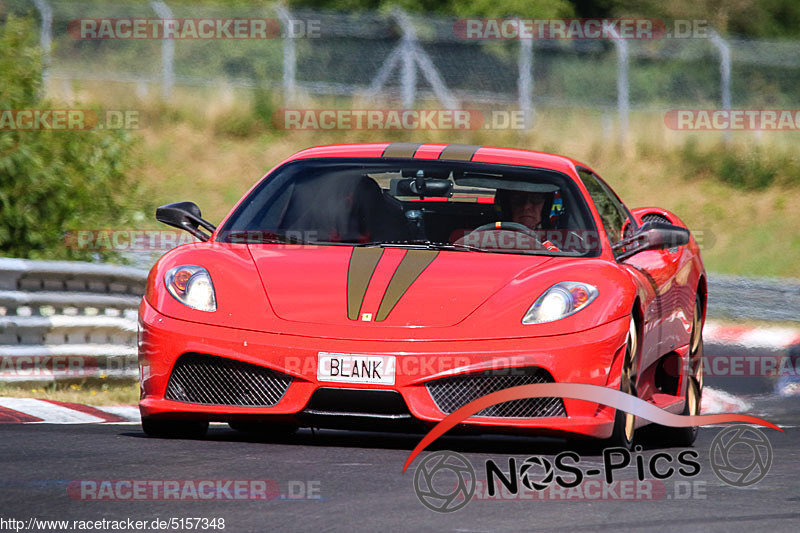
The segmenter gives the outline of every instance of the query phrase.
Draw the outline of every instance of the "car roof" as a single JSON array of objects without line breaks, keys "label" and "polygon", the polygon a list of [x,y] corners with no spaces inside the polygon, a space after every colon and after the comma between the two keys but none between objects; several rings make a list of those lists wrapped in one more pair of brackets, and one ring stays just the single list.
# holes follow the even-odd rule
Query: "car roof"
[{"label": "car roof", "polygon": [[396,142],[392,143],[361,143],[319,146],[303,150],[290,157],[287,161],[299,159],[332,158],[348,157],[353,158],[398,158],[452,160],[514,165],[519,165],[557,170],[574,178],[576,166],[588,168],[588,166],[568,157],[542,152],[513,148],[456,144],[426,143]]}]

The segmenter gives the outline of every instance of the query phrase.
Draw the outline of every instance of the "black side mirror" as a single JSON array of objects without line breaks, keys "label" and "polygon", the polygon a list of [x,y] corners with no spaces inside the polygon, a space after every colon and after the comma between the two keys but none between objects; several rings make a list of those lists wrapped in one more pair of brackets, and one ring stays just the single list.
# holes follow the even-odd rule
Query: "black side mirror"
[{"label": "black side mirror", "polygon": [[611,247],[615,252],[617,260],[623,260],[634,255],[647,250],[666,249],[688,244],[690,237],[690,233],[688,229],[668,223],[652,221],[654,222],[647,222],[632,236],[616,243]]},{"label": "black side mirror", "polygon": [[193,202],[185,201],[168,204],[161,206],[156,209],[156,219],[164,224],[184,230],[188,232],[202,241],[208,241],[211,236],[198,229],[201,227],[211,232],[215,231],[216,227],[202,218],[201,211],[199,207]]}]

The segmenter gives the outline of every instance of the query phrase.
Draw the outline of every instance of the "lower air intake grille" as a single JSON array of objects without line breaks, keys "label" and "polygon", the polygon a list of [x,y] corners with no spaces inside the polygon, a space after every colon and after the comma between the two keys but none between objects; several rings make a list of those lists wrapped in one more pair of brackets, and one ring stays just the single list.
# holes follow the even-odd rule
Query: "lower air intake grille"
[{"label": "lower air intake grille", "polygon": [[[495,370],[440,379],[426,383],[427,388],[438,408],[445,413],[449,414],[466,404],[478,398],[499,390],[522,385],[554,382],[553,378],[546,370],[536,367]],[[561,398],[531,398],[510,401],[491,406],[477,413],[476,416],[510,418],[528,418],[566,416],[564,405]]]},{"label": "lower air intake grille", "polygon": [[170,377],[166,392],[166,399],[184,402],[214,405],[249,406],[273,406],[282,398],[292,381],[292,377],[259,366],[230,359],[202,354],[185,354],[179,358]]}]

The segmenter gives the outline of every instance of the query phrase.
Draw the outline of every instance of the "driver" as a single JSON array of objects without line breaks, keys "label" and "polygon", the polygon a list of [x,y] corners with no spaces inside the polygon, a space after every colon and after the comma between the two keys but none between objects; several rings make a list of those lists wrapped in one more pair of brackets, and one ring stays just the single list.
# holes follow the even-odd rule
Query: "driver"
[{"label": "driver", "polygon": [[511,220],[516,223],[522,224],[532,230],[541,229],[544,206],[548,199],[547,193],[537,192],[515,191],[508,191],[508,199],[511,210]]},{"label": "driver", "polygon": [[[538,235],[548,228],[553,218],[549,213],[556,203],[560,214],[561,208],[561,199],[557,192],[557,188],[551,190],[530,191],[511,189],[497,189],[494,201],[499,221],[483,225],[460,238],[456,243],[463,243],[481,247],[506,247],[522,249],[539,249],[544,248],[551,251],[559,251],[558,247],[547,240],[542,240]],[[499,230],[523,232],[511,237],[512,245],[502,243],[508,242],[507,236],[502,238],[490,235],[481,236],[480,233],[491,233]],[[529,233],[525,234],[528,229]]]},{"label": "driver", "polygon": [[[501,207],[506,215],[510,217],[511,221],[524,226],[533,231],[544,229],[545,217],[545,210],[551,208],[554,200],[554,193],[538,191],[529,191],[506,189],[498,189],[496,195],[496,201]],[[542,240],[540,244],[550,251],[558,251],[558,247],[547,240]]]}]

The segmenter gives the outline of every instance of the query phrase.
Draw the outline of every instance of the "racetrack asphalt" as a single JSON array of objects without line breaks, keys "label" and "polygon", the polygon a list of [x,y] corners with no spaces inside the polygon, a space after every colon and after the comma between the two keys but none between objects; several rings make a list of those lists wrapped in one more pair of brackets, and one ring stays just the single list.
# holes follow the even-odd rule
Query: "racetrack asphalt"
[{"label": "racetrack asphalt", "polygon": [[[536,454],[550,459],[563,450],[578,450],[582,469],[602,467],[602,456],[584,443],[554,439],[499,436],[444,437],[420,455],[404,475],[401,467],[422,436],[306,429],[286,438],[252,438],[215,424],[204,441],[147,439],[137,425],[94,425],[0,424],[0,529],[10,529],[3,519],[28,520],[32,518],[70,521],[69,527],[49,530],[77,531],[71,521],[118,520],[144,520],[182,518],[225,518],[225,531],[526,531],[797,531],[800,524],[800,403],[797,396],[784,398],[755,389],[748,397],[754,413],[782,426],[786,433],[763,429],[774,451],[773,463],[762,481],[742,489],[723,483],[710,467],[710,448],[713,438],[726,428],[719,426],[703,427],[693,449],[699,454],[700,474],[690,478],[677,475],[664,481],[656,499],[614,499],[623,491],[609,491],[610,499],[596,499],[597,491],[584,500],[554,501],[531,499],[495,500],[475,499],[458,511],[440,514],[423,506],[414,491],[414,470],[435,450],[450,450],[463,454],[476,469],[478,479],[485,478],[485,461],[492,459],[507,473],[509,456],[521,463]],[[221,500],[154,500],[97,501],[75,489],[80,480],[255,480],[274,480],[282,496],[267,500],[231,501],[223,490]],[[676,456],[683,448],[660,448],[656,431],[644,432],[644,465],[657,452],[664,451]],[[743,466],[754,454],[741,443],[731,449],[734,465]],[[630,467],[616,472],[616,479],[634,479],[636,453]]]}]

